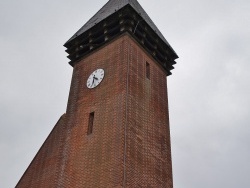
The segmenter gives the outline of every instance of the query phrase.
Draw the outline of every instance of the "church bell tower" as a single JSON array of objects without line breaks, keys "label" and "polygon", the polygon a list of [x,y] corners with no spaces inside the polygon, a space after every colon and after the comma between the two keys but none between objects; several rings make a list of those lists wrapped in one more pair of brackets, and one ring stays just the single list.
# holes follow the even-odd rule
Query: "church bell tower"
[{"label": "church bell tower", "polygon": [[90,20],[65,43],[66,51],[70,60],[69,64],[74,68],[66,113],[61,117],[20,180],[16,187],[21,188],[27,187],[42,188],[46,187],[57,188],[135,188],[143,187],[160,188],[173,188],[168,105],[167,86],[167,76],[171,75],[171,71],[178,56],[137,1],[133,0],[109,0]]}]

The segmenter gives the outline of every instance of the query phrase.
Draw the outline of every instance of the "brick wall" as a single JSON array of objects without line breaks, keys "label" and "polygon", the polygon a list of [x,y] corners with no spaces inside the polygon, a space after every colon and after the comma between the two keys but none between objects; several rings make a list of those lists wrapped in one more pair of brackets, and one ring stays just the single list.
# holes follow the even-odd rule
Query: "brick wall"
[{"label": "brick wall", "polygon": [[[26,185],[33,185],[27,187],[81,187],[88,188],[101,187],[105,188],[112,187],[157,187],[172,188],[172,179],[171,158],[167,95],[166,74],[158,65],[129,35],[125,34],[84,58],[74,66],[72,81],[67,109],[63,131],[51,133],[53,138],[61,137],[57,134],[63,134],[63,141],[53,146],[46,140],[42,150],[58,147],[58,152],[54,156],[53,160],[45,156],[44,152],[39,151],[37,160],[30,166],[18,185],[18,187],[26,187],[21,183],[26,181]],[[105,69],[105,76],[100,85],[93,89],[87,89],[86,84],[89,75],[98,68]],[[92,134],[87,135],[90,112],[94,112],[93,130]],[[146,61],[150,68],[150,80],[146,75]],[[51,175],[45,173],[49,171]]]},{"label": "brick wall", "polygon": [[56,187],[56,181],[58,178],[58,173],[60,168],[61,154],[61,148],[65,142],[65,125],[66,115],[64,114],[59,120],[36,155],[31,163],[16,186],[16,188],[51,188]]},{"label": "brick wall", "polygon": [[[65,148],[66,157],[65,161],[67,166],[63,175],[63,180],[65,187],[120,187],[123,180],[124,142],[124,137],[126,86],[127,60],[127,49],[128,41],[124,37],[119,39],[101,49],[85,58],[74,67],[73,80],[71,88],[67,110],[67,114],[71,114],[69,118],[70,123],[69,143]],[[100,85],[93,89],[87,89],[86,84],[89,75],[98,68],[105,69],[105,76]],[[93,127],[93,134],[87,135],[89,116],[90,112],[95,112]]]},{"label": "brick wall", "polygon": [[[128,46],[129,50],[129,76],[128,81],[129,85],[128,92],[128,112],[127,133],[127,143],[126,178],[126,183],[127,187],[156,187],[158,188],[163,187],[172,188],[172,177],[171,158],[170,139],[168,113],[167,88],[166,79],[166,75],[156,62],[149,57],[135,42],[130,41]],[[148,80],[146,73],[146,65],[148,62],[150,70],[150,75]]]}]

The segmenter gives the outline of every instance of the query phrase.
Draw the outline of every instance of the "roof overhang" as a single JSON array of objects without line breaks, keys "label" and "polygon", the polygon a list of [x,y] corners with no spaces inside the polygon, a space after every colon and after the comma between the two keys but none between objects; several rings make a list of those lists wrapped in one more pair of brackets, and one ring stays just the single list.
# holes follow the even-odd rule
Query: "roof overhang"
[{"label": "roof overhang", "polygon": [[[140,6],[138,2],[137,9],[132,6],[131,1],[111,0],[94,16],[64,45],[67,49],[68,57],[71,61],[69,62],[72,66],[81,59],[94,50],[99,48],[111,40],[127,31],[133,38],[137,40],[140,45],[167,71],[167,75],[172,75],[170,71],[174,68],[173,65],[177,62],[173,61],[178,58],[177,54],[175,52],[165,39],[159,32],[159,31],[147,15],[145,11],[139,10],[138,5]],[[118,9],[106,10],[107,11],[102,10],[111,2],[130,2],[122,6]],[[104,14],[102,18],[97,19],[97,16]],[[112,7],[114,8],[118,6],[117,5]],[[150,25],[149,22],[152,22]]]}]

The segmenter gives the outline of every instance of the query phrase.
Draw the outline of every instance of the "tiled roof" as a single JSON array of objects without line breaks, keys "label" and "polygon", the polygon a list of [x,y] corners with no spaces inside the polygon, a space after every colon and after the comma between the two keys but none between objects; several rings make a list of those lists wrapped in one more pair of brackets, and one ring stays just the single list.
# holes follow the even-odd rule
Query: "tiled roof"
[{"label": "tiled roof", "polygon": [[94,26],[108,17],[117,11],[121,9],[127,5],[130,5],[144,20],[154,31],[163,41],[165,43],[169,46],[170,46],[168,42],[167,41],[153,22],[141,6],[137,1],[138,0],[109,0],[90,20],[72,36],[66,43],[66,44],[71,42],[73,40],[78,36],[82,34]]}]

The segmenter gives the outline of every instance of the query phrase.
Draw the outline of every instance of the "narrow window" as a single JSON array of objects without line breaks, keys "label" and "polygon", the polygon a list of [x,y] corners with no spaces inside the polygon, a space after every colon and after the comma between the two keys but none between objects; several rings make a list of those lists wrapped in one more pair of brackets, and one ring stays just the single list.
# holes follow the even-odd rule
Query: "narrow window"
[{"label": "narrow window", "polygon": [[88,128],[87,135],[88,135],[92,134],[93,130],[94,114],[94,112],[93,112],[89,114],[89,119]]},{"label": "narrow window", "polygon": [[146,78],[150,79],[150,65],[147,61],[146,64]]}]

